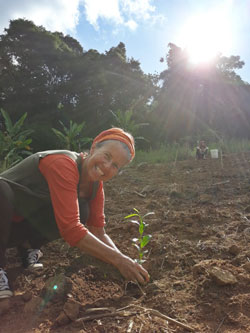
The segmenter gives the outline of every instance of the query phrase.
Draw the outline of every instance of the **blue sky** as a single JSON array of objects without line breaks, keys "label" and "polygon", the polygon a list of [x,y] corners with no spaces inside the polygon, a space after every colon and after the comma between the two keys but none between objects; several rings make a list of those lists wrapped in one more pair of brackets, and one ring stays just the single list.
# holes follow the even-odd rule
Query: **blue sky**
[{"label": "blue sky", "polygon": [[0,32],[9,25],[9,19],[24,18],[31,20],[38,25],[42,25],[50,31],[60,31],[77,39],[85,50],[95,49],[102,53],[117,45],[121,41],[125,43],[128,57],[132,57],[140,61],[142,70],[147,73],[159,73],[165,69],[166,65],[159,62],[160,58],[166,56],[168,43],[171,42],[190,51],[190,58],[195,63],[208,61],[217,51],[225,55],[239,55],[246,65],[238,73],[245,81],[250,82],[250,56],[249,51],[250,37],[250,0],[107,0],[7,0],[0,0]]}]

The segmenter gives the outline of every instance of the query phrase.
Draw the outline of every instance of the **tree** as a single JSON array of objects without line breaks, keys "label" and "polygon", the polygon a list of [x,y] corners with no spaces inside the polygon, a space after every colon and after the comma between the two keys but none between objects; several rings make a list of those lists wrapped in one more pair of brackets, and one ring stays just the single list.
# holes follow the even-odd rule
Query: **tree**
[{"label": "tree", "polygon": [[[26,111],[28,115],[29,125],[34,128],[38,122],[44,125],[47,138],[51,127],[61,130],[59,120],[65,123],[71,121],[80,123],[84,121],[88,124],[85,135],[91,137],[104,128],[111,126],[112,118],[110,110],[128,110],[133,104],[133,112],[143,115],[147,108],[147,102],[154,92],[154,85],[151,77],[142,72],[139,62],[132,58],[127,58],[125,44],[121,43],[102,54],[94,50],[84,51],[78,41],[69,36],[65,36],[59,32],[51,32],[26,20],[21,19],[11,21],[9,28],[5,30],[5,34],[0,36],[0,106],[7,110],[15,121]],[[64,107],[58,108],[58,104]]]},{"label": "tree", "polygon": [[29,114],[29,121],[32,122],[37,115],[44,114],[44,117],[52,116],[56,117],[56,114],[53,115],[53,110],[57,110],[57,106],[60,102],[66,105],[73,105],[74,94],[67,89],[67,85],[71,78],[71,73],[70,66],[81,53],[81,49],[77,42],[70,38],[59,33],[52,33],[41,27],[36,26],[33,22],[22,19],[11,21],[10,26],[0,38],[0,66],[1,70],[0,87],[0,105],[10,112],[15,120],[25,111]]},{"label": "tree", "polygon": [[[226,57],[219,55],[215,58],[213,62],[206,66],[201,66],[191,67],[188,58],[186,51],[175,45],[170,42],[168,53],[166,57],[167,69],[160,74],[160,80],[162,80],[162,85],[156,98],[158,105],[155,112],[162,124],[162,129],[160,135],[162,140],[177,140],[188,135],[195,135],[209,128],[228,136],[232,133],[232,128],[237,128],[237,130],[233,130],[233,135],[239,135],[239,129],[241,128],[241,135],[248,136],[250,114],[246,106],[249,101],[250,96],[247,90],[247,84],[242,81],[236,70],[242,68],[244,62],[240,60],[239,56]],[[241,113],[241,118],[234,123],[236,110],[238,110],[236,114]],[[247,120],[244,125],[243,119]]]}]

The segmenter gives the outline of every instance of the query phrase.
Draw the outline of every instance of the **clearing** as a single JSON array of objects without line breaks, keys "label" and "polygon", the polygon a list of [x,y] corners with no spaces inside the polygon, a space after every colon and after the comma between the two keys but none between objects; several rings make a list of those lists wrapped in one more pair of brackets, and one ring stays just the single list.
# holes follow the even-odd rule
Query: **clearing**
[{"label": "clearing", "polygon": [[[218,159],[176,161],[176,163],[150,165],[145,163],[127,168],[117,177],[105,185],[106,203],[107,232],[124,253],[136,259],[137,251],[130,240],[138,236],[137,226],[124,220],[125,216],[133,212],[134,206],[143,214],[152,211],[156,213],[144,219],[149,225],[146,230],[146,234],[151,234],[152,238],[147,247],[149,251],[145,265],[151,276],[150,284],[140,289],[137,285],[130,283],[126,284],[115,274],[85,262],[78,250],[69,247],[61,240],[51,243],[43,248],[44,271],[31,273],[21,269],[19,260],[14,249],[8,250],[10,283],[15,291],[15,297],[0,302],[1,333],[45,333],[49,332],[68,333],[101,332],[114,333],[189,332],[186,328],[178,323],[188,326],[198,333],[229,333],[250,332],[250,173],[249,169],[250,153],[226,155]],[[161,315],[170,317],[179,323],[172,322]]]}]

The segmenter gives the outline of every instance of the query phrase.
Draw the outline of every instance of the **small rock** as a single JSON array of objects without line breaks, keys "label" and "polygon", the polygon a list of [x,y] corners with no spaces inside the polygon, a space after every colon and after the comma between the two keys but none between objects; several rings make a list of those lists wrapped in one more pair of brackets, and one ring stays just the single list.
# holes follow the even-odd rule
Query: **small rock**
[{"label": "small rock", "polygon": [[218,285],[222,286],[225,285],[229,285],[236,284],[237,282],[237,280],[234,275],[227,271],[223,270],[219,268],[214,267],[209,270],[210,275]]},{"label": "small rock", "polygon": [[206,270],[204,266],[205,265],[203,265],[200,263],[196,264],[192,267],[192,270],[194,278],[196,278],[199,276],[197,275],[204,274],[205,274]]},{"label": "small rock", "polygon": [[71,321],[70,320],[66,314],[65,314],[63,310],[56,319],[55,322],[58,326],[62,326],[67,324]]},{"label": "small rock", "polygon": [[151,185],[146,185],[141,191],[142,194],[144,194],[152,192],[155,190],[155,189],[156,188]]},{"label": "small rock", "polygon": [[234,244],[230,246],[228,250],[230,254],[234,255],[238,255],[240,252],[241,251],[240,247]]},{"label": "small rock", "polygon": [[242,266],[246,271],[250,273],[250,262],[248,262],[242,265]]},{"label": "small rock", "polygon": [[65,275],[63,274],[59,274],[57,275],[49,278],[46,282],[44,287],[42,291],[42,296],[46,299],[55,301],[59,299],[63,298],[71,291],[72,285],[72,284],[69,278],[65,277]]},{"label": "small rock", "polygon": [[72,300],[68,300],[65,304],[63,309],[66,315],[73,321],[78,317],[79,311],[79,304],[75,302]]},{"label": "small rock", "polygon": [[208,203],[213,201],[213,197],[211,195],[205,194],[201,194],[199,198],[200,203]]}]

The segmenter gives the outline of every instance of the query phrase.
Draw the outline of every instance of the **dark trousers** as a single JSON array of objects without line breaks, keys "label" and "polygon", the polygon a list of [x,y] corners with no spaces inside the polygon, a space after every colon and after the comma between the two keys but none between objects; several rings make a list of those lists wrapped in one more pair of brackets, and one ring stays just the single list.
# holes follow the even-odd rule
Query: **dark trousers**
[{"label": "dark trousers", "polygon": [[[21,254],[22,252],[22,244],[28,241],[31,247],[36,249],[49,242],[60,238],[61,237],[55,220],[53,208],[51,203],[46,203],[39,205],[39,209],[29,215],[29,217],[20,222],[13,222],[14,208],[14,194],[11,188],[7,182],[0,180],[0,267],[3,268],[6,264],[5,252],[7,248],[18,247]],[[80,215],[80,219],[83,224],[87,221],[89,213],[89,206],[87,200],[80,200],[79,203]],[[34,198],[29,198],[28,195],[26,199],[32,206]],[[40,201],[40,199],[35,199]]]},{"label": "dark trousers", "polygon": [[196,158],[199,159],[205,159],[205,158],[207,155],[208,150],[206,149],[207,150],[203,150],[197,147],[196,152]]},{"label": "dark trousers", "polygon": [[7,182],[0,180],[0,267],[4,267],[6,264],[6,260],[5,253],[7,248],[17,247],[21,250],[24,243],[28,241],[32,249],[33,248],[39,248],[50,241],[60,238],[60,235],[54,217],[53,209],[51,205],[47,204],[41,207],[28,218],[20,222],[13,222],[14,208],[13,201],[14,203],[14,194],[11,188]]},{"label": "dark trousers", "polygon": [[0,181],[0,267],[4,267],[6,263],[5,257],[5,253],[10,236],[11,232],[11,228],[13,213],[13,202],[14,196],[10,187],[7,183],[1,180]]}]

